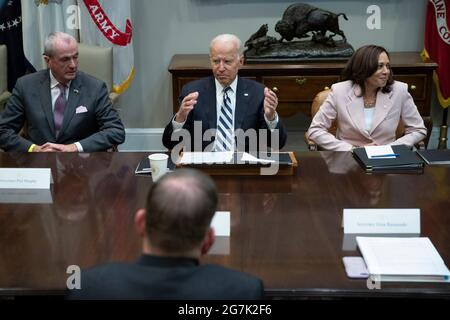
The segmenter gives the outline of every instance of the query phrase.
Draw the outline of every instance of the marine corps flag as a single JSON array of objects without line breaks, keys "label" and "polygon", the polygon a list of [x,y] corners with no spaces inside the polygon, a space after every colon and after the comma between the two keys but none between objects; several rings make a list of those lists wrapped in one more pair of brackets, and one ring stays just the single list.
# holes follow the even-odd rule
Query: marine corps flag
[{"label": "marine corps flag", "polygon": [[80,9],[80,42],[90,44],[113,48],[113,91],[117,93],[121,93],[127,89],[131,82],[134,76],[134,55],[132,39],[132,31],[130,0],[79,0],[78,2]]},{"label": "marine corps flag", "polygon": [[0,0],[0,44],[5,44],[7,47],[8,75],[7,73],[8,81],[8,90],[12,91],[17,79],[26,73],[27,69],[27,63],[23,52],[22,35],[22,27],[21,4],[20,0]]},{"label": "marine corps flag", "polygon": [[436,89],[439,102],[443,108],[447,108],[450,104],[450,31],[449,27],[450,23],[450,0],[430,0],[428,3],[426,20],[425,35],[425,44],[422,56],[424,59],[429,58],[438,63],[438,67],[433,76],[434,81],[436,85]]}]

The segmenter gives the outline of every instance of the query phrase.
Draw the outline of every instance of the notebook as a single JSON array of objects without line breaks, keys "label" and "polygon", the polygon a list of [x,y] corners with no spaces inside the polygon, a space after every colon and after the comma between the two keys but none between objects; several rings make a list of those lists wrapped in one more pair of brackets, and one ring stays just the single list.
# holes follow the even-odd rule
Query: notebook
[{"label": "notebook", "polygon": [[355,148],[353,151],[353,156],[366,172],[401,172],[422,171],[424,166],[424,161],[413,151],[407,145],[398,145],[392,146],[392,150],[395,152],[396,156],[392,158],[391,157],[385,158],[369,159],[365,148]]},{"label": "notebook", "polygon": [[356,237],[357,243],[367,266],[368,271],[371,276],[376,276],[381,281],[418,282],[450,282],[450,272],[443,260],[429,238],[424,237],[410,238],[361,237]]}]

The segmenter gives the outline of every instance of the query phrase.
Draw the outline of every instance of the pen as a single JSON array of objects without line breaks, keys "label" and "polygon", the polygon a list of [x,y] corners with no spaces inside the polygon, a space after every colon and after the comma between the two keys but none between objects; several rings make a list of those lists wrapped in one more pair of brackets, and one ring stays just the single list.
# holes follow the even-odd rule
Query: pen
[{"label": "pen", "polygon": [[401,155],[399,154],[385,154],[383,155],[374,155],[370,157],[373,158],[380,158],[393,157],[397,157]]}]

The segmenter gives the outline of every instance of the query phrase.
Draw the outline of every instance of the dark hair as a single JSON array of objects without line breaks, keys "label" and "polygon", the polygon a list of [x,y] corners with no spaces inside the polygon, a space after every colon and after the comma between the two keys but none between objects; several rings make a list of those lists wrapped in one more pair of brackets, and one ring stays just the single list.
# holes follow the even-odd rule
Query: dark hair
[{"label": "dark hair", "polygon": [[156,183],[153,186],[149,192],[147,200],[146,225],[147,232],[151,245],[167,252],[171,252],[178,253],[187,252],[200,246],[210,226],[211,221],[216,211],[218,199],[215,185],[211,178],[205,174],[199,171],[191,169],[180,169],[163,177]]},{"label": "dark hair", "polygon": [[[380,54],[384,52],[389,56],[389,54],[386,49],[380,46],[372,45],[366,45],[358,49],[349,60],[343,70],[341,76],[341,81],[351,80],[360,86],[362,91],[363,96],[365,93],[365,80],[374,74],[378,68],[378,61]],[[393,73],[391,69],[385,86],[381,89],[383,93],[387,93],[391,91],[391,86],[393,83]]]}]

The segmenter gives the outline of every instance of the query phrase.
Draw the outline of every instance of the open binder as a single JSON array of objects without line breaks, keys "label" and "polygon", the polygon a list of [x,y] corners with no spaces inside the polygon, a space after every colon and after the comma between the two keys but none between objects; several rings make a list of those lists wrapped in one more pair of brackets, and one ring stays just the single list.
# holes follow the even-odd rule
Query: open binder
[{"label": "open binder", "polygon": [[387,158],[369,159],[364,147],[353,149],[353,156],[366,172],[401,172],[422,171],[424,166],[424,161],[413,151],[407,145],[397,145],[391,147],[397,156],[394,158]]},{"label": "open binder", "polygon": [[[190,167],[199,169],[211,175],[240,175],[244,176],[249,175],[262,175],[261,168],[268,168],[273,165],[276,164],[277,168],[276,175],[293,175],[298,165],[297,160],[293,152],[283,152],[261,153],[256,154],[257,160],[242,160],[245,153],[239,152],[234,152],[228,161],[224,163],[203,163],[199,162],[187,163],[182,161],[184,155],[177,161],[176,166],[179,167]],[[269,163],[265,161],[274,161],[275,163]]]}]

